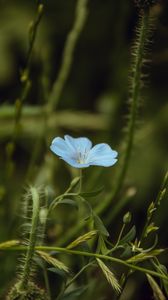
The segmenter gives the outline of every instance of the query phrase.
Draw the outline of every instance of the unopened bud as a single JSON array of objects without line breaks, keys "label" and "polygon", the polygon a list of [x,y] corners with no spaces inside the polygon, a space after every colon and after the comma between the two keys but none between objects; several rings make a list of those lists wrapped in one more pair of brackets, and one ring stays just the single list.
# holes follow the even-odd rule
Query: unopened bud
[{"label": "unopened bud", "polygon": [[124,225],[125,224],[129,224],[131,222],[132,216],[130,212],[128,212],[124,215],[123,220]]}]

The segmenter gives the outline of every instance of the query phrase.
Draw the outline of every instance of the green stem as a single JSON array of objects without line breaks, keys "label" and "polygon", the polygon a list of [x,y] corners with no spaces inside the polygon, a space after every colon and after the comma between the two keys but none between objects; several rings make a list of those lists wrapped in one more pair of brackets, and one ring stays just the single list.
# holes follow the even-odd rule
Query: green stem
[{"label": "green stem", "polygon": [[48,113],[51,113],[57,105],[66,82],[70,71],[73,60],[74,52],[76,45],[78,39],[84,26],[86,20],[87,14],[87,6],[88,0],[79,0],[77,1],[76,12],[76,16],[73,27],[68,36],[66,41],[64,50],[63,55],[62,64],[57,78],[53,86],[46,109],[47,109]]},{"label": "green stem", "polygon": [[79,175],[80,179],[79,184],[79,193],[83,192],[82,191],[82,181],[83,173],[82,169],[79,169],[80,174]]},{"label": "green stem", "polygon": [[[166,280],[168,281],[168,276],[161,274],[155,271],[138,266],[127,262],[118,258],[105,255],[96,253],[84,252],[86,251],[71,250],[66,248],[45,246],[36,246],[35,248],[36,250],[45,251],[54,251],[62,253],[71,254],[82,256],[98,258],[114,262],[125,266],[131,269],[135,270],[152,275]],[[17,247],[7,248],[4,250],[9,251],[9,250],[16,251],[23,251],[27,249],[28,248],[24,246],[21,246]]]},{"label": "green stem", "polygon": [[[31,87],[31,82],[29,77],[30,69],[30,65],[33,48],[37,32],[38,26],[40,22],[42,16],[43,10],[43,5],[39,3],[37,10],[37,15],[35,20],[32,24],[31,28],[30,29],[30,36],[28,52],[27,51],[26,65],[20,77],[20,81],[22,85],[21,93],[18,99],[16,99],[15,103],[14,124],[14,128],[12,128],[12,137],[11,141],[7,144],[7,148],[9,148],[13,149],[9,152],[7,152],[7,165],[14,165],[13,159],[13,155],[17,138],[20,133],[21,125],[20,127],[20,122],[22,113],[23,105],[27,97]],[[9,172],[9,177],[11,176],[13,172]]]},{"label": "green stem", "polygon": [[31,186],[30,190],[32,198],[33,204],[33,208],[32,221],[30,235],[29,240],[29,244],[27,250],[25,262],[23,269],[23,273],[20,282],[20,288],[21,290],[25,290],[30,276],[32,264],[33,257],[34,255],[36,242],[37,236],[37,230],[39,219],[40,203],[39,199],[39,195],[36,188],[32,187]]},{"label": "green stem", "polygon": [[42,17],[43,11],[43,5],[41,4],[39,4],[37,8],[37,14],[35,19],[32,23],[29,32],[30,37],[29,40],[29,46],[27,54],[26,63],[26,65],[21,75],[20,80],[23,85],[23,86],[20,98],[16,100],[15,107],[16,108],[15,115],[15,120],[14,137],[16,137],[19,130],[19,124],[21,117],[23,104],[25,101],[29,92],[31,85],[29,77],[30,73],[30,66],[33,49],[37,33],[39,23],[40,23]]},{"label": "green stem", "polygon": [[86,269],[94,264],[92,263],[94,262],[91,262],[82,267],[82,269],[69,281],[66,285],[65,289],[66,289],[80,276],[85,270]]},{"label": "green stem", "polygon": [[125,228],[126,224],[123,224],[120,232],[116,243],[113,248],[109,250],[106,254],[108,254],[108,255],[113,252],[117,249],[122,236],[123,232]]},{"label": "green stem", "polygon": [[51,300],[51,296],[50,287],[49,283],[48,276],[45,264],[43,267],[43,271],[45,284],[46,289],[49,300]]}]

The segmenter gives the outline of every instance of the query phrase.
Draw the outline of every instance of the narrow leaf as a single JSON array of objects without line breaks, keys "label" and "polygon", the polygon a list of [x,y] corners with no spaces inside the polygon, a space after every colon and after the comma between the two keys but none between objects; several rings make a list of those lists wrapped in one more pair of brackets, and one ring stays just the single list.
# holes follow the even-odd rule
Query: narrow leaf
[{"label": "narrow leaf", "polygon": [[109,236],[109,234],[101,219],[97,216],[99,215],[94,214],[94,217],[93,215],[95,229],[99,231],[102,235],[107,236]]},{"label": "narrow leaf", "polygon": [[124,244],[130,242],[135,238],[136,234],[136,228],[134,225],[127,234],[121,239],[119,244]]},{"label": "narrow leaf", "polygon": [[89,192],[82,192],[78,195],[82,195],[81,196],[86,198],[90,197],[94,197],[98,195],[103,191],[104,187],[99,188],[98,190]]},{"label": "narrow leaf", "polygon": [[153,295],[155,300],[166,300],[166,298],[161,290],[159,286],[152,276],[148,274],[146,274],[148,281],[153,291]]},{"label": "narrow leaf", "polygon": [[64,199],[59,202],[57,203],[60,204],[67,204],[73,206],[77,208],[78,206],[76,202],[77,201],[75,201],[71,199]]},{"label": "narrow leaf", "polygon": [[71,291],[64,294],[60,299],[63,300],[70,300],[79,299],[80,296],[86,291],[88,287],[87,286],[84,286],[77,288]]}]

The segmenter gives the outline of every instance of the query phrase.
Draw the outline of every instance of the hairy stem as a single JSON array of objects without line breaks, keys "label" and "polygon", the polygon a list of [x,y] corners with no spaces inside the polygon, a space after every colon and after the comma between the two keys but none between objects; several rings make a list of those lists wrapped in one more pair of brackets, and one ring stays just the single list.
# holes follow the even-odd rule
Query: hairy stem
[{"label": "hairy stem", "polygon": [[33,204],[33,208],[32,221],[30,235],[29,240],[29,244],[27,250],[25,262],[23,270],[23,273],[20,282],[20,288],[21,290],[25,290],[27,285],[27,282],[30,276],[32,264],[32,260],[34,255],[36,242],[37,236],[37,230],[39,219],[40,204],[39,195],[36,188],[32,187],[31,186],[30,190],[32,198]]},{"label": "hairy stem", "polygon": [[141,92],[141,85],[142,69],[144,61],[145,55],[145,48],[148,41],[148,38],[150,26],[150,17],[149,10],[145,10],[140,17],[140,21],[139,25],[137,29],[137,36],[135,41],[135,45],[133,50],[133,54],[134,58],[132,68],[130,98],[130,115],[129,117],[125,148],[123,152],[122,166],[119,170],[118,176],[113,190],[111,195],[107,197],[106,201],[102,201],[98,207],[96,208],[96,212],[99,214],[103,212],[116,198],[121,189],[126,176],[131,156],[134,143],[135,129],[136,129],[137,109],[138,109]]}]

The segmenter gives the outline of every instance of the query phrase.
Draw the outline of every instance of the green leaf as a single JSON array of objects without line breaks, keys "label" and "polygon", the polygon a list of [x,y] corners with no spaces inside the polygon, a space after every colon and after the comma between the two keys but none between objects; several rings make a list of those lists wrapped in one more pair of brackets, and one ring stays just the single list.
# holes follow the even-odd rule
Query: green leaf
[{"label": "green leaf", "polygon": [[128,243],[125,247],[124,251],[123,252],[120,257],[123,258],[128,259],[132,254],[132,249],[130,245],[129,247]]},{"label": "green leaf", "polygon": [[93,197],[94,197],[98,195],[103,191],[104,187],[99,188],[98,190],[89,192],[81,192],[79,195],[86,198]]},{"label": "green leaf", "polygon": [[78,208],[78,206],[76,202],[77,201],[75,201],[71,199],[66,199],[66,198],[57,203],[60,204],[67,204],[75,207]]},{"label": "green leaf", "polygon": [[153,295],[155,300],[166,300],[166,298],[163,293],[159,286],[155,280],[151,275],[147,274],[146,274],[148,281],[153,291]]},{"label": "green leaf", "polygon": [[109,234],[101,219],[100,220],[99,216],[94,213],[93,218],[95,229],[99,231],[102,235],[107,236],[109,236]]},{"label": "green leaf", "polygon": [[62,278],[63,276],[64,281],[67,277],[67,273],[64,271],[57,268],[51,267],[53,268],[48,268],[47,270],[51,272],[56,273],[56,274],[61,276]]},{"label": "green leaf", "polygon": [[77,288],[71,291],[64,294],[60,299],[61,300],[72,300],[79,299],[80,296],[86,291],[88,287],[86,286],[82,287],[84,286]]},{"label": "green leaf", "polygon": [[97,251],[95,252],[100,253],[106,255],[107,254],[109,250],[106,246],[105,240],[103,236],[101,235],[100,234],[98,240]]},{"label": "green leaf", "polygon": [[[168,272],[166,266],[165,267],[162,263],[161,265],[158,261],[158,265],[156,265],[156,270],[161,273],[167,276],[168,278]],[[167,297],[168,295],[168,281],[163,279],[161,279],[162,284],[163,284],[166,295]]]},{"label": "green leaf", "polygon": [[119,244],[122,245],[130,242],[135,238],[136,234],[136,228],[134,225],[127,234],[120,240]]}]

